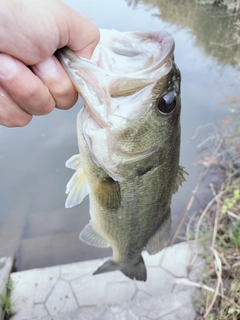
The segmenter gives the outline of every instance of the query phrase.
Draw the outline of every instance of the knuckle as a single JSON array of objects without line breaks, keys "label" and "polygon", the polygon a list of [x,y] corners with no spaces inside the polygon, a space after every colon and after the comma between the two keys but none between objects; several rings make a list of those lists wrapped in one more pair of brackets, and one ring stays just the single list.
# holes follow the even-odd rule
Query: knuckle
[{"label": "knuckle", "polygon": [[34,82],[23,89],[25,90],[19,91],[19,98],[24,99],[24,100],[27,99],[30,101],[34,101],[35,99],[39,99],[40,95],[40,91],[41,91],[39,87]]},{"label": "knuckle", "polygon": [[64,109],[69,109],[77,102],[78,96],[77,92],[76,92],[68,78],[67,80],[57,83],[55,83],[54,88],[52,88],[51,92],[56,102],[57,106],[57,108]]},{"label": "knuckle", "polygon": [[69,95],[69,92],[73,91],[71,90],[72,86],[69,80],[68,79],[63,81],[59,81],[57,78],[56,81],[53,85],[52,91],[54,95],[55,96],[59,98],[63,98]]},{"label": "knuckle", "polygon": [[65,102],[59,101],[56,106],[58,109],[62,109],[67,110],[71,108],[76,104],[78,98],[77,96],[73,98],[72,96],[70,99],[63,101]]},{"label": "knuckle", "polygon": [[[12,82],[11,89],[11,94],[14,100],[20,105],[22,105],[25,110],[31,114],[36,115],[45,115],[51,112],[55,105],[54,101],[48,89],[44,84],[37,81],[32,81],[32,83],[23,84],[23,81],[19,82],[19,78],[18,80]],[[16,88],[16,90],[13,89]]]},{"label": "knuckle", "polygon": [[32,121],[32,117],[31,115],[27,115],[18,117],[13,117],[5,115],[7,116],[0,117],[0,123],[5,126],[9,128],[18,127],[23,127],[30,123],[31,119]]},{"label": "knuckle", "polygon": [[97,45],[100,40],[100,32],[99,28],[95,25],[94,29],[95,28],[94,32],[95,30],[95,37],[94,44]]},{"label": "knuckle", "polygon": [[23,127],[27,125],[31,122],[32,118],[32,116],[30,115],[26,115],[28,116],[20,117],[17,119],[16,120],[15,125],[13,126],[19,127]]},{"label": "knuckle", "polygon": [[21,99],[31,99],[38,95],[39,93],[39,85],[37,85],[35,81],[32,81],[24,77],[24,75],[21,75],[20,71],[16,73],[12,76],[12,77],[6,80],[1,83],[6,91],[13,96],[16,96]]},{"label": "knuckle", "polygon": [[14,97],[20,100],[33,100],[39,97],[41,89],[39,85],[34,81],[29,81],[26,83],[23,78],[21,78],[19,74],[10,79],[6,82],[4,84],[4,89]]},{"label": "knuckle", "polygon": [[0,87],[0,124],[1,124],[7,127],[21,127],[25,126],[31,121],[32,117],[32,116],[19,107],[5,91]]},{"label": "knuckle", "polygon": [[46,115],[50,113],[54,108],[56,104],[54,99],[49,93],[48,96],[43,97],[42,96],[40,101],[40,98],[38,102],[38,106],[39,107],[35,108],[35,115]]},{"label": "knuckle", "polygon": [[20,100],[25,102],[28,106],[28,110],[26,111],[30,110],[30,113],[34,115],[44,115],[48,114],[52,111],[55,106],[55,103],[47,87],[41,87],[40,89],[37,85],[28,87],[26,91],[21,95]]},{"label": "knuckle", "polygon": [[0,106],[2,106],[3,107],[8,105],[12,103],[13,102],[9,95],[7,94],[6,93],[6,92],[1,89],[3,88],[0,88]]}]

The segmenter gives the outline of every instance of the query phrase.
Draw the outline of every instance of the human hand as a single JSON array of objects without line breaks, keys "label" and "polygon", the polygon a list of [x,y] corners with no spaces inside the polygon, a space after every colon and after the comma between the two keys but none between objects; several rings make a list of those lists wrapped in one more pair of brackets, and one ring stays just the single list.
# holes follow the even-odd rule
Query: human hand
[{"label": "human hand", "polygon": [[59,48],[67,46],[73,51],[86,58],[91,58],[92,53],[99,40],[99,31],[96,25],[86,17],[73,10],[60,0],[43,0],[39,1],[19,0],[0,0],[1,7],[0,16],[0,124],[10,127],[21,126],[27,125],[31,120],[33,115],[42,115],[50,113],[56,107],[62,109],[68,109],[76,103],[78,96],[69,78],[62,67],[60,63],[53,54]]}]

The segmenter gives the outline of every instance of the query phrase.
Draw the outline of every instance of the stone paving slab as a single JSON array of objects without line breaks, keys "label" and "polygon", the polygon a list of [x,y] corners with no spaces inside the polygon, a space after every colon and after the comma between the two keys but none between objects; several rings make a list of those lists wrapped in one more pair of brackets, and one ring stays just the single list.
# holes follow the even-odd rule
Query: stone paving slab
[{"label": "stone paving slab", "polygon": [[[0,260],[0,305],[2,304],[1,297],[1,296],[6,294],[6,284],[9,278],[11,270],[12,270],[14,261],[12,257],[1,257]],[[0,308],[0,320],[2,320],[4,317],[3,311],[1,307]]]},{"label": "stone paving slab", "polygon": [[[198,296],[198,288],[174,284],[174,278],[181,277],[196,280],[203,268],[203,261],[199,258],[192,260],[196,255],[196,246],[194,242],[186,242],[165,249],[157,255],[149,256],[145,251],[143,255],[148,273],[148,280],[144,282],[130,280],[119,271],[93,276],[92,274],[105,259],[94,260],[47,268],[24,271],[10,274],[14,284],[11,298],[13,315],[10,320],[69,320],[92,320],[96,319],[111,320],[131,319],[136,320],[161,320],[194,320],[195,314],[192,299]],[[192,261],[195,263],[189,268]]]}]

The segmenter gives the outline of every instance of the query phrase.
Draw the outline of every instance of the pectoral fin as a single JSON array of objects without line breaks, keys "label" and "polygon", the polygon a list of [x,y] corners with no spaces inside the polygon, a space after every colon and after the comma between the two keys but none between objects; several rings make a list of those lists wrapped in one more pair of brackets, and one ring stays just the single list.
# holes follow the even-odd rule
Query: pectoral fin
[{"label": "pectoral fin", "polygon": [[184,169],[184,167],[180,166],[179,166],[176,178],[175,184],[175,188],[173,193],[176,193],[178,190],[179,186],[181,186],[184,181],[186,181],[185,177],[184,179],[184,174],[188,175],[188,174]]},{"label": "pectoral fin", "polygon": [[84,169],[79,168],[74,174],[68,183],[66,189],[66,194],[68,194],[68,196],[66,200],[65,205],[66,208],[70,208],[82,202],[82,201],[89,192],[87,179],[83,170]]},{"label": "pectoral fin", "polygon": [[66,163],[66,167],[76,170],[80,168],[81,164],[81,159],[80,154],[75,154],[77,155],[73,155],[70,159],[68,159]]},{"label": "pectoral fin", "polygon": [[96,183],[95,196],[99,204],[105,208],[109,210],[113,209],[117,209],[120,206],[121,202],[121,194],[120,187],[118,181],[113,180],[113,179],[109,177],[105,179],[99,179]]},{"label": "pectoral fin", "polygon": [[98,247],[108,247],[110,246],[106,240],[94,230],[91,223],[88,223],[81,232],[79,237],[80,239],[81,240],[87,244],[92,245]]},{"label": "pectoral fin", "polygon": [[170,209],[169,211],[165,216],[159,227],[149,240],[146,247],[147,252],[151,255],[153,255],[157,253],[163,249],[166,245],[168,241],[171,229],[171,218]]}]

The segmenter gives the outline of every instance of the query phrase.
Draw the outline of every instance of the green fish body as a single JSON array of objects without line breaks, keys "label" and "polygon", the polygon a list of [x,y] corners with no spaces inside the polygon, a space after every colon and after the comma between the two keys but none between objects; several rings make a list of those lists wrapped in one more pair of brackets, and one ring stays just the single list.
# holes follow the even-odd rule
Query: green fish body
[{"label": "green fish body", "polygon": [[144,248],[150,255],[159,252],[167,243],[171,227],[171,212],[170,208],[172,195],[184,180],[183,176],[184,170],[179,165],[180,133],[180,73],[173,60],[174,42],[171,36],[165,31],[157,33],[122,33],[115,30],[101,30],[101,39],[91,61],[79,57],[66,48],[60,50],[58,56],[84,101],[84,107],[79,113],[77,121],[77,131],[80,154],[69,159],[66,165],[76,171],[67,186],[68,197],[66,201],[66,207],[71,207],[81,202],[84,197],[89,194],[91,222],[80,232],[80,239],[88,244],[103,247],[112,246],[114,256],[97,269],[94,274],[118,270],[122,271],[128,278],[146,281],[147,277],[146,268],[141,254]]}]

